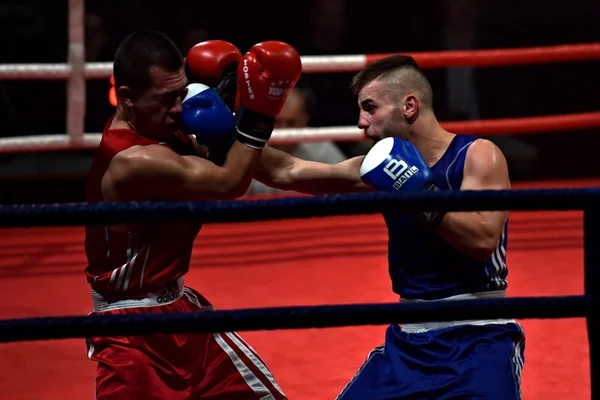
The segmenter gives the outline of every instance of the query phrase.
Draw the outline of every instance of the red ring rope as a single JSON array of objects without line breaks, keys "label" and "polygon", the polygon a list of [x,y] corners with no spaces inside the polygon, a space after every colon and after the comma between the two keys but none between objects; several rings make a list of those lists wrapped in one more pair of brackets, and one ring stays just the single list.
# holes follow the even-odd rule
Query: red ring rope
[{"label": "red ring rope", "polygon": [[[461,66],[480,67],[501,66],[523,64],[534,64],[571,61],[593,60],[600,59],[600,43],[591,43],[587,44],[579,44],[537,47],[459,51],[426,52],[404,53],[413,56],[422,68],[436,68]],[[393,53],[387,54],[374,54],[366,55],[367,63],[392,55]]]},{"label": "red ring rope", "polygon": [[450,131],[460,133],[468,133],[478,135],[483,135],[526,134],[573,130],[580,130],[600,127],[600,112],[583,113],[532,117],[481,120],[469,121],[462,121],[442,122],[444,128]]}]

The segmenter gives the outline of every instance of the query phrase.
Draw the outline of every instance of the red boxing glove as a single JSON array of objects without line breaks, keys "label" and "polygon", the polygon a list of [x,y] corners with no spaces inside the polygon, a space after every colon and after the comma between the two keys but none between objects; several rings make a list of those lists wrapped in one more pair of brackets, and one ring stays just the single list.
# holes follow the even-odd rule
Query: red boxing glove
[{"label": "red boxing glove", "polygon": [[195,44],[187,53],[186,63],[189,71],[195,81],[199,82],[211,87],[215,86],[220,82],[227,67],[235,63],[236,67],[243,55],[236,46],[226,41],[218,40],[211,40]]},{"label": "red boxing glove", "polygon": [[196,44],[190,49],[186,58],[186,72],[190,81],[204,84],[214,89],[224,101],[230,110],[234,111],[237,107],[238,101],[236,68],[242,57],[242,55],[238,48],[230,42],[219,40],[210,40]]},{"label": "red boxing glove", "polygon": [[288,96],[289,92],[296,84],[302,71],[301,59],[297,51],[289,44],[278,41],[268,41],[254,45],[243,57],[237,68],[238,81],[240,96],[240,108],[236,114],[236,123],[238,134],[236,139],[251,147],[262,148],[268,141],[274,128],[275,119],[279,114]]}]

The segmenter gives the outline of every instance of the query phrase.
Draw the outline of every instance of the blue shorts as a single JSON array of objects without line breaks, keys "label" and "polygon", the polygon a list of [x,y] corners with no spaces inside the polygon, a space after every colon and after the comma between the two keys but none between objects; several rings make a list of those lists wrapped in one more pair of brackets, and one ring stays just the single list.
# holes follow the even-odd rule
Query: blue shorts
[{"label": "blue shorts", "polygon": [[338,396],[339,400],[358,400],[409,399],[414,400],[483,399],[516,400],[521,398],[520,382],[524,359],[525,336],[521,326],[516,323],[475,325],[462,325],[421,333],[405,333],[397,324],[387,328],[385,344],[374,349],[356,375]]}]

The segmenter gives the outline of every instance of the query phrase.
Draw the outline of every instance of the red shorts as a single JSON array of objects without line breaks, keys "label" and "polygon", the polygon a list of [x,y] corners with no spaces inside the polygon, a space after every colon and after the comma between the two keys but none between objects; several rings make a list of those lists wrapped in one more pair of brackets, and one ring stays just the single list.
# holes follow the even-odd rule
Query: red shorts
[{"label": "red shorts", "polygon": [[[145,336],[92,338],[87,340],[88,357],[98,363],[96,378],[96,400],[145,400],[242,399],[287,399],[271,373],[256,352],[235,332],[209,334],[160,334]],[[108,310],[93,313],[103,315],[200,311],[207,312],[213,308],[206,299],[191,289],[184,287],[178,299],[167,304],[141,307],[117,308],[113,305]]]}]

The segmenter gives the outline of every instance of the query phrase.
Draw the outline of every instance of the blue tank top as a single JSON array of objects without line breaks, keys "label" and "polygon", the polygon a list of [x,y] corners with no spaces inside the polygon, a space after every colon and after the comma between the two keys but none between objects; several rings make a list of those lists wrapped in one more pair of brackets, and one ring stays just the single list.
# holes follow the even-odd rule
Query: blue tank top
[{"label": "blue tank top", "polygon": [[[508,220],[505,224],[497,247],[491,257],[485,261],[476,260],[465,254],[459,252],[449,245],[434,232],[427,229],[412,217],[398,213],[384,213],[384,217],[389,233],[388,251],[389,269],[393,290],[403,298],[431,300],[467,293],[506,289],[507,283],[506,249]],[[431,167],[434,185],[443,190],[459,190],[462,182],[465,157],[468,148],[478,138],[470,135],[456,135],[448,148],[439,161]]]}]

